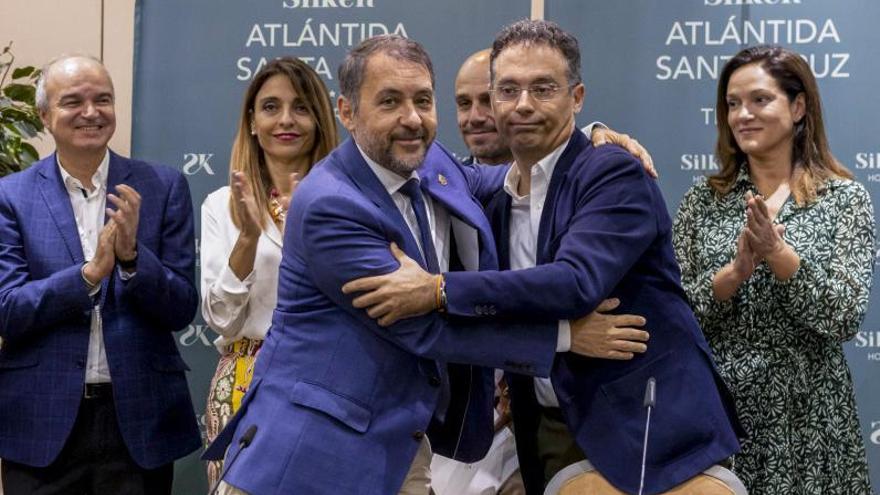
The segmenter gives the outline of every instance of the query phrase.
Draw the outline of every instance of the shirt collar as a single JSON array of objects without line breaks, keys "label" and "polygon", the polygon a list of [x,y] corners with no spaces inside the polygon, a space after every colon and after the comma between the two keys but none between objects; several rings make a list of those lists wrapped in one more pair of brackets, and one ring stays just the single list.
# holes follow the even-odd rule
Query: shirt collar
[{"label": "shirt collar", "polygon": [[[564,150],[567,146],[571,138],[563,143],[535,164],[532,169],[532,175],[540,173],[549,180],[553,173],[560,157]],[[529,195],[521,196],[517,193],[517,188],[519,181],[520,173],[515,161],[511,165],[505,177],[504,186],[504,191],[514,199],[523,199]]]},{"label": "shirt collar", "polygon": [[370,158],[361,148],[357,143],[355,143],[360,153],[367,164],[385,188],[389,195],[396,193],[409,179],[414,179],[419,180],[419,177],[415,169],[408,178],[404,178],[397,174],[380,165]]},{"label": "shirt collar", "polygon": [[[103,158],[91,179],[93,186],[98,190],[106,189],[106,183],[109,166],[109,151],[106,151]],[[60,157],[56,154],[56,161],[65,187],[69,190],[72,188],[80,188],[84,185],[69,173],[66,170],[62,165]]]}]

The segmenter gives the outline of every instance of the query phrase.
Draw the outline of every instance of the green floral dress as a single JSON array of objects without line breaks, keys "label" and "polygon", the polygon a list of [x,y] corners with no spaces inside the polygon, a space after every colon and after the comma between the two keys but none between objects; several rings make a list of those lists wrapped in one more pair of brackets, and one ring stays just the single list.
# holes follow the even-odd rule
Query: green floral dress
[{"label": "green floral dress", "polygon": [[742,452],[734,458],[734,469],[752,495],[854,495],[871,494],[864,444],[861,437],[851,377],[841,345],[856,335],[867,307],[872,280],[874,245],[874,215],[869,195],[861,184],[848,180],[830,180],[815,202],[800,207],[790,197],[780,210],[775,221],[785,225],[784,239],[800,256],[801,264],[794,276],[786,282],[776,280],[766,263],[762,263],[729,301],[722,303],[713,298],[712,277],[735,256],[737,238],[745,223],[745,192],[756,192],[747,172],[742,171],[730,193],[719,199],[704,181],[693,186],[683,199],[674,224],[674,245],[682,272],[682,283],[714,354],[719,370],[732,390],[741,422],[750,437],[742,442]]}]

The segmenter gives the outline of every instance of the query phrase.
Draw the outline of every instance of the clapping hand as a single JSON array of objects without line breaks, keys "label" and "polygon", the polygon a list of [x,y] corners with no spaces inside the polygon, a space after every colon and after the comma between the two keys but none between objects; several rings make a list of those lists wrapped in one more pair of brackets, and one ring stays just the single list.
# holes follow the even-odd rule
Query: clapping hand
[{"label": "clapping hand", "polygon": [[262,232],[262,217],[261,212],[256,202],[251,186],[243,172],[234,172],[232,176],[231,188],[233,199],[236,203],[237,207],[235,210],[236,219],[242,236],[252,239],[258,238]]},{"label": "clapping hand", "polygon": [[116,231],[114,249],[116,258],[122,261],[128,261],[134,259],[137,254],[137,234],[139,218],[139,210],[141,203],[141,197],[135,189],[125,184],[120,184],[115,187],[119,196],[110,193],[107,197],[117,209],[106,208],[107,216],[116,224]]},{"label": "clapping hand", "polygon": [[746,192],[747,209],[746,213],[747,217],[746,227],[744,233],[750,249],[760,259],[764,259],[783,250],[785,245],[782,235],[784,231],[784,225],[774,225],[763,196],[755,196],[750,192]]}]

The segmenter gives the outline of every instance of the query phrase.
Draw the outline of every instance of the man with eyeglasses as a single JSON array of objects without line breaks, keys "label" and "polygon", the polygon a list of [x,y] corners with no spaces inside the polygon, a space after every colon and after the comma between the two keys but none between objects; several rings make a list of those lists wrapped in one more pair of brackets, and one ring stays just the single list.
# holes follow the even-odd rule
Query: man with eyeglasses
[{"label": "man with eyeglasses", "polygon": [[[586,458],[610,484],[628,493],[639,493],[646,410],[642,406],[647,382],[654,377],[657,392],[644,471],[644,494],[666,492],[739,451],[737,434],[741,432],[729,392],[714,367],[711,354],[683,292],[671,242],[671,221],[658,187],[632,156],[615,146],[594,147],[575,127],[575,116],[582,108],[584,97],[577,40],[552,22],[524,20],[505,27],[496,38],[491,53],[492,102],[497,128],[512,150],[514,165],[506,175],[504,191],[497,194],[488,206],[503,271],[427,274],[400,256],[402,268],[393,274],[359,281],[354,288],[367,292],[353,302],[386,324],[435,308],[419,294],[432,284],[443,287],[440,310],[452,317],[517,321],[572,318],[597,308],[602,300],[612,297],[620,300],[619,312],[644,315],[652,335],[646,351],[627,360],[614,361],[558,353],[551,373],[552,387],[543,387],[528,376],[515,375],[511,381],[512,405],[521,470],[529,494],[540,494],[557,471]],[[393,286],[407,287],[406,299],[394,294]]]}]

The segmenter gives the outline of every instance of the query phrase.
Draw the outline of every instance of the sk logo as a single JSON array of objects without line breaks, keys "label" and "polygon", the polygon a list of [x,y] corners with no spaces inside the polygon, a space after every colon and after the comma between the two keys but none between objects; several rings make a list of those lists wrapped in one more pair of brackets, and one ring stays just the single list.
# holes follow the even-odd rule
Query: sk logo
[{"label": "sk logo", "polygon": [[205,346],[212,347],[212,343],[206,334],[209,327],[203,324],[190,324],[184,332],[180,335],[179,340],[180,344],[188,347],[200,342]]},{"label": "sk logo", "polygon": [[187,175],[194,175],[204,169],[208,175],[214,175],[214,172],[211,167],[209,161],[213,155],[212,153],[185,153],[184,158],[185,162],[183,166],[182,171]]},{"label": "sk logo", "polygon": [[871,442],[876,445],[880,445],[880,421],[873,421],[870,426],[871,428],[871,432],[869,437]]}]

